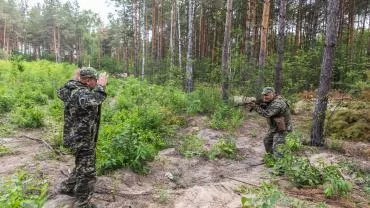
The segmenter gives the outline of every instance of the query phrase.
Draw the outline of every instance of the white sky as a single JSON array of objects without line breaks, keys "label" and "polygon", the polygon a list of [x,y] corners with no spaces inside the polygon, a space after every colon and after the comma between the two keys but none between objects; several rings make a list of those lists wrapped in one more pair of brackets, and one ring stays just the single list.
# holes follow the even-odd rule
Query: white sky
[{"label": "white sky", "polygon": [[[82,10],[91,10],[96,13],[98,13],[104,24],[107,24],[108,22],[108,14],[110,13],[114,13],[114,3],[109,0],[77,0],[78,4],[79,3],[81,11]],[[30,7],[39,3],[43,4],[43,0],[29,0],[29,5]],[[68,0],[61,0],[61,2],[65,2]]]}]

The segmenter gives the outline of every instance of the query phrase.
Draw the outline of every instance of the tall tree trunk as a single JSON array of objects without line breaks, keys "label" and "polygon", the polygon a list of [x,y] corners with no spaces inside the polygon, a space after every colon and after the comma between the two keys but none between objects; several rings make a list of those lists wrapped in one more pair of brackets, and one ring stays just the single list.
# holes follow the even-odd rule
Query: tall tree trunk
[{"label": "tall tree trunk", "polygon": [[230,41],[232,21],[232,0],[227,0],[227,9],[225,25],[224,39],[223,43],[222,56],[222,98],[225,102],[228,100],[229,96],[229,68],[230,45]]},{"label": "tall tree trunk", "polygon": [[188,25],[188,39],[187,56],[186,75],[186,82],[185,86],[186,92],[190,93],[191,92],[193,91],[193,60],[192,56],[193,40],[193,24],[194,8],[194,4],[193,0],[188,0]]},{"label": "tall tree trunk", "polygon": [[[175,1],[172,1],[171,4],[171,8],[170,25],[170,70],[172,71],[174,62],[174,30],[175,24],[174,26],[175,18],[175,11],[174,13],[175,5]],[[171,74],[172,72],[170,72],[170,80],[171,78]]]},{"label": "tall tree trunk", "polygon": [[216,50],[217,34],[217,25],[215,21],[215,25],[216,25],[214,29],[213,36],[213,40],[212,51],[211,58],[212,64],[214,64],[216,57]]},{"label": "tall tree trunk", "polygon": [[270,0],[264,0],[263,12],[262,21],[262,25],[260,49],[258,65],[259,65],[259,74],[257,82],[257,90],[259,91],[263,84],[264,80],[263,73],[266,57],[267,42],[267,38],[269,23],[270,2]]},{"label": "tall tree trunk", "polygon": [[354,22],[356,13],[355,12],[355,0],[349,0],[348,5],[349,9],[348,20],[348,52],[349,60],[352,60],[353,54],[353,50],[354,44],[353,46],[354,38]]},{"label": "tall tree trunk", "polygon": [[144,0],[143,5],[142,25],[143,30],[142,33],[144,36],[142,40],[142,64],[141,75],[141,79],[144,80],[145,70],[146,46],[146,16],[147,18],[146,9],[146,1]]},{"label": "tall tree trunk", "polygon": [[337,38],[338,36],[338,42],[340,43],[342,40],[343,29],[344,21],[344,17],[345,5],[345,1],[343,0],[341,0],[339,4],[339,18],[338,16],[339,21],[338,28],[338,33]]},{"label": "tall tree trunk", "polygon": [[327,107],[328,98],[328,94],[330,89],[330,84],[332,73],[332,65],[334,53],[334,49],[336,44],[336,40],[337,22],[339,6],[339,1],[335,0],[329,0],[328,3],[327,32],[326,30],[325,46],[323,58],[323,62],[321,68],[320,78],[320,82],[315,105],[315,110],[313,116],[313,123],[311,135],[311,144],[315,146],[320,146],[325,143],[324,136],[324,128],[325,114]]},{"label": "tall tree trunk", "polygon": [[134,32],[133,36],[134,54],[134,74],[136,78],[139,74],[139,52],[140,48],[139,43],[140,30],[139,25],[139,1],[137,0],[133,0],[132,4],[133,8],[133,32]]},{"label": "tall tree trunk", "polygon": [[[251,30],[252,35],[251,46],[251,58],[256,58],[256,52],[255,54],[256,49],[256,45],[258,32],[258,28],[256,22],[256,10],[257,6],[256,4],[256,0],[250,0],[250,7],[251,5],[250,11],[251,17],[250,15],[251,21]],[[253,31],[252,29],[253,27]]]},{"label": "tall tree trunk", "polygon": [[313,5],[312,18],[312,25],[310,31],[310,37],[311,41],[310,46],[312,49],[315,47],[316,43],[316,36],[318,27],[319,19],[319,14],[321,6],[323,0],[315,0],[314,7]]},{"label": "tall tree trunk", "polygon": [[3,37],[3,48],[7,53],[8,51],[6,49],[6,41],[7,27],[7,19],[5,16],[4,22]]},{"label": "tall tree trunk", "polygon": [[296,22],[295,37],[295,51],[300,49],[301,47],[301,35],[303,16],[303,5],[305,0],[299,0],[299,2],[297,12]]},{"label": "tall tree trunk", "polygon": [[285,32],[284,34],[285,28],[285,15],[286,13],[285,0],[280,0],[280,4],[279,21],[279,32],[278,45],[277,47],[278,57],[275,72],[275,89],[277,93],[277,94],[281,94],[282,84],[282,70],[284,55],[284,46]]},{"label": "tall tree trunk", "polygon": [[247,8],[245,20],[245,51],[247,60],[249,61],[251,57],[251,18],[251,5],[252,1],[250,0],[246,0],[246,6]]},{"label": "tall tree trunk", "polygon": [[157,41],[156,43],[157,35],[157,27],[156,23],[157,19],[156,0],[152,0],[152,57],[154,61],[156,59],[156,55],[157,53],[156,49]]},{"label": "tall tree trunk", "polygon": [[182,68],[182,57],[181,40],[181,29],[180,24],[181,26],[180,21],[180,11],[179,13],[180,8],[180,4],[178,0],[176,0],[177,10],[177,15],[178,31],[178,51],[179,65],[180,71]]}]

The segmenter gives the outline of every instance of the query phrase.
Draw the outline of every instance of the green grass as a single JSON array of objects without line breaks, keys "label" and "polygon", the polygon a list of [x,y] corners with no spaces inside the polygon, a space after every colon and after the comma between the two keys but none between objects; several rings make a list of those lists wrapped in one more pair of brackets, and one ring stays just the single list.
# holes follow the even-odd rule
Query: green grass
[{"label": "green grass", "polygon": [[21,208],[30,207],[41,208],[47,199],[47,195],[48,183],[46,179],[42,177],[28,173],[22,170],[18,170],[13,176],[5,178],[0,178],[0,207],[5,208]]}]

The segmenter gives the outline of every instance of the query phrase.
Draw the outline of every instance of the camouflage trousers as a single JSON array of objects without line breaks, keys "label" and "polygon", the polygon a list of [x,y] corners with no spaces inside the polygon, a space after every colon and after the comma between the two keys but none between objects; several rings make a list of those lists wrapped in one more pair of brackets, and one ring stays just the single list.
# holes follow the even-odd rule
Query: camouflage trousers
[{"label": "camouflage trousers", "polygon": [[72,172],[66,180],[62,182],[61,186],[61,190],[65,193],[70,193],[77,198],[75,205],[76,208],[86,208],[90,207],[90,200],[93,193],[96,181],[96,175],[95,162],[96,160],[95,149],[93,150],[77,150],[75,153],[75,167]]},{"label": "camouflage trousers", "polygon": [[267,153],[273,154],[278,157],[281,157],[282,155],[281,151],[280,153],[278,147],[281,145],[285,144],[285,140],[286,132],[278,132],[271,130],[269,130],[267,134],[265,136],[263,142],[264,140],[264,146]]}]

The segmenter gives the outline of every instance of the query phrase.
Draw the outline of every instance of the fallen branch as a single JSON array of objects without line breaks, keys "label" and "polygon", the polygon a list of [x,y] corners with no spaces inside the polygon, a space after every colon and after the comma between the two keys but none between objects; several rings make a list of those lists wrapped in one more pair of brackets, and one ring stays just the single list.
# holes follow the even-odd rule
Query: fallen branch
[{"label": "fallen branch", "polygon": [[26,138],[32,140],[37,141],[41,143],[42,143],[48,147],[48,149],[49,149],[53,151],[57,154],[60,155],[64,155],[63,153],[58,150],[54,149],[53,147],[44,140],[39,138],[32,137],[27,135],[21,135],[20,137]]},{"label": "fallen branch", "polygon": [[258,185],[254,184],[243,181],[238,179],[222,175],[219,177],[224,178],[225,178],[240,182],[248,185],[256,187],[261,187]]},{"label": "fallen branch", "polygon": [[106,188],[100,187],[96,187],[94,191],[94,193],[100,194],[104,194],[118,196],[125,198],[129,197],[133,197],[147,195],[154,194],[150,191],[148,191],[140,193],[126,193],[118,192],[117,190]]}]

